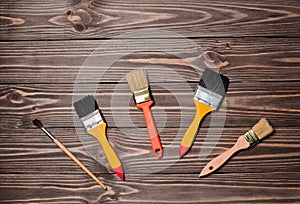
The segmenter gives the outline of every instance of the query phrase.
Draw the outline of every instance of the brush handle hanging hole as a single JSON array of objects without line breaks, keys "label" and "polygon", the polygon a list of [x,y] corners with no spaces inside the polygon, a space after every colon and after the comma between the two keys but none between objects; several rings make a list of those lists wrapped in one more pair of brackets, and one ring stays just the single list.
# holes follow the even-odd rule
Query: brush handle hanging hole
[{"label": "brush handle hanging hole", "polygon": [[215,167],[211,166],[210,165],[209,170],[213,170],[214,168]]},{"label": "brush handle hanging hole", "polygon": [[160,153],[160,149],[156,149],[155,152],[155,153],[159,155]]},{"label": "brush handle hanging hole", "polygon": [[153,150],[153,152],[157,158],[161,158],[163,153],[163,151],[162,147],[160,148],[156,148],[158,149]]}]

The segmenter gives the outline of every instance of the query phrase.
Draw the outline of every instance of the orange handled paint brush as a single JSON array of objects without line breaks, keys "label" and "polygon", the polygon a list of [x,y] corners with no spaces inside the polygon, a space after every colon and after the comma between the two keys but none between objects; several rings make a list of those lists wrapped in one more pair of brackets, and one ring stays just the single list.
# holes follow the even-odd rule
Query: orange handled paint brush
[{"label": "orange handled paint brush", "polygon": [[241,150],[246,149],[255,145],[261,140],[273,132],[273,128],[265,118],[262,118],[259,122],[254,125],[250,131],[239,137],[235,145],[223,153],[212,160],[204,167],[199,176],[200,177],[206,176],[207,175],[215,171],[234,155],[237,152]]},{"label": "orange handled paint brush", "polygon": [[107,139],[106,132],[106,124],[101,116],[99,108],[97,103],[93,96],[86,96],[86,97],[74,103],[74,106],[77,113],[80,118],[81,121],[87,131],[87,133],[95,137],[100,143],[103,149],[107,159],[114,172],[123,180],[124,180],[124,175],[122,166],[120,161],[117,155],[111,146]]},{"label": "orange handled paint brush", "polygon": [[215,72],[210,69],[206,69],[203,74],[202,78],[201,78],[193,100],[196,107],[196,113],[194,118],[191,124],[187,130],[181,141],[180,147],[179,158],[183,157],[188,151],[191,147],[195,137],[197,134],[199,126],[203,118],[209,113],[213,111],[218,109],[218,108],[222,102],[226,92],[229,85],[229,79],[226,77]]},{"label": "orange handled paint brush", "polygon": [[41,129],[58,147],[66,154],[80,167],[93,179],[105,190],[107,190],[107,187],[83,164],[80,161],[58,140],[45,128],[40,120],[36,119],[35,119],[32,121],[34,125]]},{"label": "orange handled paint brush", "polygon": [[148,133],[152,147],[152,150],[156,157],[161,158],[162,156],[163,150],[159,136],[157,130],[152,114],[151,109],[150,109],[154,102],[151,98],[149,91],[149,88],[147,74],[146,70],[134,70],[129,73],[126,76],[129,85],[133,93],[136,104],[136,107],[142,110],[143,111],[146,124],[148,131]]}]

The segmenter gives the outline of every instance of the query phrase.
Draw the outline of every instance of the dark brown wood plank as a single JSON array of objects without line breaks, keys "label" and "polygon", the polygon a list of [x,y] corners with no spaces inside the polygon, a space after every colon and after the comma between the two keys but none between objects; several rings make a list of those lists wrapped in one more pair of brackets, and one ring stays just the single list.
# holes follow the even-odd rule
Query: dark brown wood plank
[{"label": "dark brown wood plank", "polygon": [[[125,47],[109,47],[102,52],[97,52],[100,59],[110,56],[117,56],[121,57],[108,68],[104,66],[101,60],[97,61],[93,66],[84,65],[84,71],[79,75],[89,83],[106,83],[119,82],[126,72],[136,68],[158,66],[170,69],[179,74],[184,79],[168,78],[169,81],[199,81],[203,69],[202,65],[204,61],[208,61],[199,52],[202,46],[203,50],[208,51],[217,57],[215,61],[216,65],[226,61],[230,64],[222,68],[222,72],[228,75],[233,82],[246,83],[250,81],[258,81],[268,82],[285,80],[293,82],[299,80],[300,66],[299,51],[300,53],[300,40],[297,38],[277,38],[273,39],[263,38],[229,38],[227,39],[198,39],[193,40],[195,45],[190,47],[186,45],[186,39],[179,39],[162,42],[161,46],[169,50],[174,50],[173,54],[169,54],[162,52],[134,52],[144,47],[152,51],[152,41],[141,41],[142,45],[138,43],[131,43]],[[52,83],[63,84],[68,83],[73,84],[78,76],[81,67],[95,49],[108,41],[101,41],[60,41],[38,42],[4,42],[0,43],[1,47],[0,54],[0,79],[2,83],[20,84],[29,83]],[[100,79],[93,76],[105,70],[105,74]],[[113,44],[123,43],[115,40]],[[175,54],[183,58],[179,59]],[[131,53],[127,56],[126,52]]]},{"label": "dark brown wood plank", "polygon": [[[122,182],[114,175],[110,175],[105,171],[105,167],[95,161],[84,149],[73,128],[49,128],[67,147],[113,190],[107,192],[103,191],[90,179],[67,157],[38,129],[16,129],[14,134],[0,133],[2,149],[0,158],[1,166],[0,176],[1,186],[1,200],[7,202],[46,202],[71,203],[112,201],[138,203],[145,201],[160,202],[211,202],[215,203],[234,202],[296,202],[300,199],[298,193],[300,189],[298,176],[300,162],[298,149],[300,141],[298,135],[298,128],[277,128],[275,133],[253,148],[239,153],[221,169],[208,177],[200,179],[197,177],[202,167],[212,158],[229,148],[240,134],[247,129],[241,128],[225,128],[222,136],[209,156],[203,159],[199,159],[199,153],[203,146],[203,139],[197,138],[192,150],[187,157],[180,160],[176,159],[171,166],[155,174],[137,174],[129,169],[133,168],[141,171],[149,168],[149,164],[156,166],[164,164],[155,160],[146,160],[147,154],[151,154],[150,149],[146,153],[143,149],[148,147],[140,144],[146,142],[129,139],[120,139],[119,129],[113,128],[108,129],[109,140],[114,144],[116,149],[127,150],[132,154],[122,158],[126,174],[126,182]],[[176,132],[172,128],[166,130],[163,139],[172,140]],[[212,135],[208,147],[212,145],[215,138]],[[265,195],[257,197],[252,194]],[[163,158],[164,162],[169,158]]]},{"label": "dark brown wood plank", "polygon": [[89,6],[89,0],[60,2],[54,1],[47,1],[27,0],[22,2],[8,1],[2,1],[0,4],[1,15],[0,20],[0,39],[5,40],[28,40],[69,39],[106,38],[115,36],[135,29],[154,28],[168,30],[181,34],[187,37],[225,37],[236,36],[240,37],[249,36],[278,36],[299,37],[299,22],[300,5],[298,1],[281,1],[279,0],[263,2],[258,0],[249,2],[245,0],[233,1],[207,1],[196,2],[191,0],[165,1],[154,0],[150,1],[104,1],[96,0]]},{"label": "dark brown wood plank", "polygon": [[[167,153],[161,160],[157,160],[152,154],[147,135],[141,136],[136,128],[127,128],[133,135],[127,135],[119,129],[115,128],[109,128],[107,134],[109,140],[121,158],[128,180],[132,174],[166,173],[181,173],[181,172],[198,175],[200,171],[208,161],[221,153],[233,145],[239,136],[249,130],[253,124],[248,127],[224,128],[221,136],[208,133],[208,128],[202,127],[196,139],[191,151],[183,159],[179,160],[178,156],[179,146],[181,135],[177,136],[178,130],[171,128],[165,128],[161,133],[161,139]],[[75,169],[77,173],[82,172],[58,147],[39,130],[35,128],[33,129],[16,129],[14,133],[10,135],[5,130],[1,134],[2,151],[1,164],[6,163],[10,165],[2,165],[1,169],[1,173],[13,173],[18,174],[51,172],[57,173],[58,168],[60,173],[67,174],[71,169]],[[300,140],[297,136],[298,128],[286,128],[278,127],[275,134],[271,135],[262,142],[251,149],[242,151],[215,174],[223,173],[230,174],[230,172],[240,173],[257,172],[267,172],[270,167],[275,172],[279,171],[298,172],[297,167],[300,163],[298,149]],[[98,174],[103,174],[105,177],[118,178],[108,174],[106,168],[110,168],[105,159],[106,158],[95,154],[103,155],[103,151],[98,141],[85,133],[83,134],[76,132],[76,128],[47,128],[89,168]],[[292,175],[286,175],[287,178]]]},{"label": "dark brown wood plank", "polygon": [[[112,191],[104,192],[97,186],[77,175],[71,174],[67,174],[68,177],[76,177],[71,181],[65,181],[66,185],[61,185],[61,181],[49,177],[41,176],[39,180],[41,188],[37,188],[34,179],[29,175],[25,175],[34,182],[25,186],[23,177],[19,175],[12,175],[14,179],[13,185],[3,185],[7,188],[3,189],[4,197],[3,202],[34,203],[48,202],[55,203],[97,203],[110,202],[139,203],[143,202],[166,203],[184,203],[188,202],[193,203],[255,203],[297,203],[299,200],[299,190],[297,187],[299,180],[289,179],[282,177],[283,172],[275,173],[273,178],[259,179],[257,177],[263,176],[268,176],[269,173],[249,173],[241,175],[234,173],[227,175],[217,175],[215,179],[206,179],[205,181],[194,178],[189,174],[174,174],[168,175],[168,180],[166,180],[166,175],[137,175],[125,183],[117,181],[110,180],[108,184],[115,186]],[[80,188],[79,183],[85,183],[85,188]],[[288,183],[290,187],[281,186],[282,183]],[[167,189],[172,189],[170,192],[164,193]],[[254,182],[256,187],[252,186]],[[16,195],[12,198],[10,195]],[[239,179],[234,179],[238,176]]]},{"label": "dark brown wood plank", "polygon": [[[244,125],[250,122],[255,123],[258,117],[267,117],[280,127],[298,127],[300,115],[298,104],[294,102],[299,100],[299,82],[255,82],[254,86],[253,82],[245,83],[232,83],[226,97],[226,107],[223,105],[219,111],[209,115],[202,125],[206,127],[210,125],[210,117],[224,119],[226,110],[226,125],[230,127],[234,127],[240,124]],[[83,91],[78,95],[73,95],[73,85],[69,84],[63,86],[54,84],[49,85],[35,84],[31,85],[14,86],[12,85],[2,85],[0,91],[1,100],[0,113],[1,117],[5,120],[4,127],[10,128],[21,127],[32,127],[31,120],[37,117],[48,122],[50,126],[57,127],[66,127],[81,126],[78,118],[72,107],[72,101],[91,93],[89,89]],[[176,89],[171,93],[165,90],[154,83],[152,87],[153,97],[155,98],[156,104],[153,108],[154,117],[157,121],[157,126],[161,128],[166,127],[187,127],[193,119],[195,109],[192,101],[193,93],[193,88],[187,89]],[[106,85],[102,84],[97,91],[97,98],[102,111],[107,122],[110,127],[144,127],[143,114],[134,106],[129,88],[127,84],[123,84],[117,93],[114,93],[115,85]],[[112,97],[116,95],[126,102],[119,103],[116,100],[116,105],[112,105]],[[118,120],[126,121],[129,119],[128,123],[119,123]],[[181,86],[173,82],[172,87]],[[192,85],[195,87],[196,83]]]}]

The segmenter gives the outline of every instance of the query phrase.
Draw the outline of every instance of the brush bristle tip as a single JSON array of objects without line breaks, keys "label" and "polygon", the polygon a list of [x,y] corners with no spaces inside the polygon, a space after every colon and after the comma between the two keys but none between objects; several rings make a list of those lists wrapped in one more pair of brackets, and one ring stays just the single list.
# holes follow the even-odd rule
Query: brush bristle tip
[{"label": "brush bristle tip", "polygon": [[259,122],[254,125],[252,129],[255,133],[259,139],[261,139],[267,136],[273,132],[273,128],[270,124],[266,118],[262,118]]},{"label": "brush bristle tip", "polygon": [[126,78],[132,92],[135,92],[144,89],[148,87],[148,84],[147,71],[142,69],[138,69],[140,70],[134,70],[126,74]]},{"label": "brush bristle tip", "polygon": [[36,119],[35,119],[31,122],[33,122],[33,124],[39,128],[42,128],[43,126],[42,122],[40,120]]},{"label": "brush bristle tip", "polygon": [[76,112],[80,118],[82,118],[98,109],[99,109],[98,105],[94,97],[90,95],[87,96],[78,101],[73,104]]},{"label": "brush bristle tip", "polygon": [[199,82],[199,85],[205,88],[222,96],[225,96],[225,92],[226,93],[229,86],[229,78],[214,71],[210,69],[206,69],[203,74],[202,77]]}]

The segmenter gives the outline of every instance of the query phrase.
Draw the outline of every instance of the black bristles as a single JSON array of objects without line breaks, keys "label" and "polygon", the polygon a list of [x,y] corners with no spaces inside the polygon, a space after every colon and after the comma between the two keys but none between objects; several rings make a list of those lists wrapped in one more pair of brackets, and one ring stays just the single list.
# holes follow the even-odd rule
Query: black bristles
[{"label": "black bristles", "polygon": [[229,84],[229,79],[225,76],[218,73],[210,69],[206,69],[203,74],[202,78],[200,80],[199,85],[205,88],[222,96],[225,96],[225,94],[227,91]]},{"label": "black bristles", "polygon": [[41,121],[37,119],[35,119],[31,122],[33,122],[33,124],[39,128],[43,128],[43,125]]},{"label": "black bristles", "polygon": [[74,106],[75,110],[80,118],[82,118],[93,112],[98,109],[99,109],[98,105],[94,97],[90,95],[89,95],[74,103]]}]

